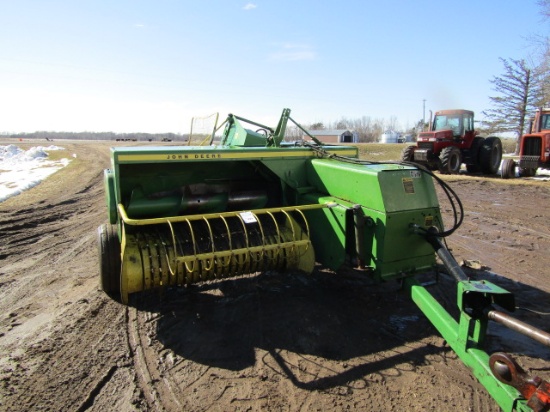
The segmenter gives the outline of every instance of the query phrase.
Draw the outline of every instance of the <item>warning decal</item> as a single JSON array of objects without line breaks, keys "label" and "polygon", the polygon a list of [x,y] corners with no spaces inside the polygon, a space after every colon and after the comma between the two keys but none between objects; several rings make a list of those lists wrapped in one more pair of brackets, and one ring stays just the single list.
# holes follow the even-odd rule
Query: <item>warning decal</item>
[{"label": "warning decal", "polygon": [[411,178],[403,178],[402,180],[405,193],[410,194],[414,194],[415,192],[414,188],[413,179]]}]

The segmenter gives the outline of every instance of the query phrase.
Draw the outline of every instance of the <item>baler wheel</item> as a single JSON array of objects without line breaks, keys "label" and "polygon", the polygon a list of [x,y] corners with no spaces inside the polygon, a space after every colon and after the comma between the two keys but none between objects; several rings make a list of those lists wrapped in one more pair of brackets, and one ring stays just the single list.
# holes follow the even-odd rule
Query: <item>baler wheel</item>
[{"label": "baler wheel", "polygon": [[121,252],[121,248],[116,230],[116,226],[108,224],[103,224],[98,227],[97,235],[98,245],[98,251],[100,263],[100,287],[104,292],[116,301],[120,301]]},{"label": "baler wheel", "polygon": [[500,138],[496,137],[489,137],[484,140],[481,148],[479,156],[480,164],[483,174],[496,174],[500,166],[501,161],[502,157],[502,144]]},{"label": "baler wheel", "polygon": [[501,177],[504,179],[512,178],[515,177],[515,169],[516,165],[514,160],[510,158],[507,158],[502,161],[501,173]]},{"label": "baler wheel", "polygon": [[462,163],[461,154],[460,150],[457,147],[451,146],[443,149],[440,155],[440,172],[444,174],[458,174]]}]

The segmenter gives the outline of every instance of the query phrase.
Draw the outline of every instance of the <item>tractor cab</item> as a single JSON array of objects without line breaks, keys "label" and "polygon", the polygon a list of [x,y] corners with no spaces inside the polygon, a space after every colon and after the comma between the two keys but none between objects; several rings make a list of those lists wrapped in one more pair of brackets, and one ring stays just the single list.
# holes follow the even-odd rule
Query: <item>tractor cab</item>
[{"label": "tractor cab", "polygon": [[547,131],[550,131],[550,109],[546,108],[542,108],[537,110],[535,114],[535,118],[531,124],[531,133],[535,133]]},{"label": "tractor cab", "polygon": [[[444,111],[436,112],[431,128],[431,131],[437,131],[450,130],[452,134],[452,139],[456,141],[463,140],[467,137],[473,136],[474,132],[474,114],[472,111],[460,110],[446,110]],[[449,132],[449,138],[451,135]]]}]

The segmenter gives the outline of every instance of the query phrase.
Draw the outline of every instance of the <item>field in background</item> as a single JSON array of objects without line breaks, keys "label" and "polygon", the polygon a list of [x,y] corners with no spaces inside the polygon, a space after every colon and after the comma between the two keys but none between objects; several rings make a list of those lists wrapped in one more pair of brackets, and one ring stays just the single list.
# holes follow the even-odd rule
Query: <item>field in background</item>
[{"label": "field in background", "polygon": [[408,145],[402,144],[392,143],[388,144],[372,143],[359,143],[353,145],[358,147],[359,151],[359,157],[362,159],[374,161],[397,161],[401,159],[401,151]]},{"label": "field in background", "polygon": [[[392,143],[388,144],[374,143],[360,143],[352,145],[359,147],[359,158],[374,161],[396,161],[401,159],[401,151],[410,144],[406,144]],[[503,149],[503,153],[508,154],[514,153],[516,143],[516,139],[502,139]]]}]

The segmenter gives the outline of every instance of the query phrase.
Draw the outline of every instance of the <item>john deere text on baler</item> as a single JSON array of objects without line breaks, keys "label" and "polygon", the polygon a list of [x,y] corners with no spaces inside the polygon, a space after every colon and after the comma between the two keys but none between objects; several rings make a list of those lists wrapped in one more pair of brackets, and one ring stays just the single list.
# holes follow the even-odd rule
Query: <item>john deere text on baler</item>
[{"label": "john deere text on baler", "polygon": [[[154,288],[178,286],[269,270],[313,272],[315,261],[334,270],[350,264],[378,280],[402,279],[412,298],[457,353],[505,410],[529,410],[536,404],[548,403],[548,383],[528,384],[521,370],[507,354],[498,353],[491,357],[482,350],[488,318],[529,334],[543,344],[550,345],[550,335],[524,324],[493,308],[493,303],[513,311],[515,301],[510,293],[487,282],[469,281],[440,239],[456,230],[462,218],[460,202],[452,190],[425,168],[408,162],[380,164],[359,160],[356,147],[323,145],[310,134],[311,140],[289,143],[284,141],[287,122],[291,121],[307,134],[290,116],[290,110],[284,109],[276,129],[229,114],[220,144],[207,146],[119,147],[112,149],[112,168],[105,171],[105,178],[109,223],[98,228],[101,288],[112,297],[126,305],[130,295]],[[455,321],[414,277],[417,273],[434,269],[437,254],[458,283],[460,318]],[[444,230],[433,178],[441,184],[455,211],[455,224],[450,230]],[[256,131],[245,128],[244,124],[255,126]]]}]

